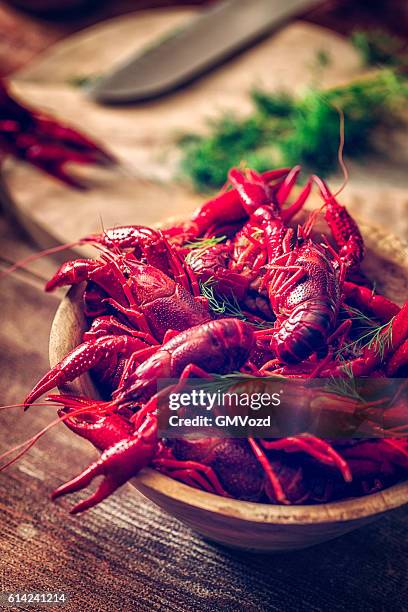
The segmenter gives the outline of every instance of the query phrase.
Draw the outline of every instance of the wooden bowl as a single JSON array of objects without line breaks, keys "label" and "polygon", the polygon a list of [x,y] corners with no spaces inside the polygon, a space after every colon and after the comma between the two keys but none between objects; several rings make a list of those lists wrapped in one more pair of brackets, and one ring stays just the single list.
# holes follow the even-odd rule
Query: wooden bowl
[{"label": "wooden bowl", "polygon": [[[377,519],[392,510],[402,506],[408,502],[408,482],[404,482],[377,493],[363,497],[319,505],[285,506],[255,503],[228,499],[192,488],[150,469],[144,469],[131,483],[145,496],[200,534],[210,540],[232,547],[256,551],[278,551],[305,548],[339,536]],[[368,248],[363,268],[376,283],[379,290],[400,303],[408,298],[408,250],[399,240],[374,228],[360,224]],[[69,351],[80,343],[85,324],[81,303],[83,285],[71,289],[61,303],[55,316],[50,335],[50,364],[55,365]],[[98,392],[89,376],[84,375],[60,391],[82,394],[97,398]]]}]

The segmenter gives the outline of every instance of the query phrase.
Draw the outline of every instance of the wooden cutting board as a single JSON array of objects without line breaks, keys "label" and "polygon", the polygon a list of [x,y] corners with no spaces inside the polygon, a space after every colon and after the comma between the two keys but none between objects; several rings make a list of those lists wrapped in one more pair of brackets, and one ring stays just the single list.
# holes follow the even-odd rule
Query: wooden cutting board
[{"label": "wooden cutting board", "polygon": [[[27,102],[48,111],[82,129],[110,147],[123,163],[123,170],[113,173],[81,168],[81,174],[91,186],[87,192],[78,192],[61,185],[22,163],[8,161],[3,172],[3,198],[42,247],[55,242],[70,242],[84,235],[113,225],[127,223],[154,224],[169,216],[186,214],[203,199],[177,179],[179,155],[175,142],[184,131],[204,130],[208,120],[224,111],[244,113],[250,109],[248,92],[255,84],[269,89],[299,92],[315,84],[330,86],[353,79],[362,72],[358,56],[347,41],[333,32],[302,22],[292,24],[187,88],[154,102],[122,107],[99,106],[87,98],[84,90],[73,84],[79,78],[95,77],[128,57],[130,53],[146,47],[190,19],[196,13],[184,10],[159,10],[117,18],[83,31],[54,46],[32,65],[15,76],[12,82],[13,90]],[[350,165],[351,180],[341,199],[360,217],[389,229],[404,238],[408,238],[408,178],[402,164],[404,147],[396,146],[390,159]],[[322,50],[330,57],[330,65],[326,68],[319,67],[318,55]],[[336,187],[341,180],[338,176],[333,182]]]}]

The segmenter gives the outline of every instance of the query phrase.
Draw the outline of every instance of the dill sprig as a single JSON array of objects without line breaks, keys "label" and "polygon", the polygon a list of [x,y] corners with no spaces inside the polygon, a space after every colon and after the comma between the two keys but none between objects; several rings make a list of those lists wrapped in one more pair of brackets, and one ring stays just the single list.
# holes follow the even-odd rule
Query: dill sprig
[{"label": "dill sprig", "polygon": [[73,75],[67,79],[67,83],[73,87],[82,88],[87,88],[92,85],[95,85],[102,77],[102,75],[94,74],[80,74],[76,75]]},{"label": "dill sprig", "polygon": [[203,282],[199,281],[201,294],[208,300],[209,307],[215,314],[229,316],[240,319],[245,321],[247,318],[243,312],[235,296],[229,298],[225,296],[222,297],[217,294],[214,287],[214,277],[210,277],[207,281]]},{"label": "dill sprig", "polygon": [[225,235],[220,237],[213,237],[202,239],[198,239],[194,241],[186,243],[183,247],[189,250],[189,252],[185,258],[185,262],[192,267],[202,256],[206,251],[227,239]]},{"label": "dill sprig", "polygon": [[182,173],[191,178],[197,190],[202,191],[220,187],[224,184],[229,169],[234,166],[238,166],[244,159],[248,166],[259,171],[264,171],[271,167],[271,153],[268,145],[274,140],[279,129],[279,118],[271,118],[267,127],[263,114],[257,112],[248,118],[240,119],[232,113],[225,113],[217,119],[209,123],[209,134],[205,136],[190,134],[184,137],[179,141],[183,154],[181,165]]},{"label": "dill sprig", "polygon": [[268,329],[273,327],[274,323],[270,321],[256,321],[249,319],[247,315],[243,312],[241,307],[235,295],[230,297],[217,294],[215,287],[215,281],[214,277],[210,277],[206,282],[199,281],[200,291],[203,296],[208,300],[208,306],[215,314],[224,316],[237,318],[250,324],[259,329]]},{"label": "dill sprig", "polygon": [[397,122],[408,98],[408,86],[405,80],[391,69],[383,69],[374,74],[348,84],[327,90],[311,89],[299,98],[286,93],[270,93],[259,89],[252,92],[253,111],[249,116],[242,118],[231,113],[222,115],[209,123],[207,135],[188,134],[179,141],[183,152],[182,169],[197,189],[203,191],[220,187],[224,184],[229,168],[244,161],[250,167],[261,172],[280,165],[289,166],[299,163],[322,175],[326,175],[336,168],[338,160],[339,120],[339,108],[343,111],[345,118],[345,155],[357,157],[371,149],[373,133],[378,126]]},{"label": "dill sprig", "polygon": [[226,240],[226,236],[222,236],[218,237],[214,236],[215,237],[204,238],[202,239],[200,238],[190,242],[188,242],[183,246],[189,250],[200,249],[207,249],[212,247]]},{"label": "dill sprig", "polygon": [[350,305],[346,305],[348,306],[343,308],[340,312],[340,318],[343,320],[348,319],[352,321],[358,329],[359,334],[360,333],[372,330],[378,328],[378,322],[358,308]]},{"label": "dill sprig", "polygon": [[220,391],[224,391],[233,387],[247,383],[259,382],[260,384],[264,385],[271,381],[275,382],[279,380],[287,382],[288,378],[281,375],[270,375],[262,377],[236,371],[226,374],[212,374],[212,378],[207,381],[202,381],[200,386],[203,388],[215,388]]},{"label": "dill sprig", "polygon": [[339,396],[357,400],[365,403],[365,400],[358,391],[351,364],[339,353],[339,359],[342,365],[342,370],[345,375],[345,378],[339,377],[331,376],[328,385],[327,392]]},{"label": "dill sprig", "polygon": [[[382,361],[383,360],[385,352],[388,349],[392,346],[393,339],[392,334],[393,330],[392,329],[393,319],[396,317],[393,317],[389,322],[377,327],[376,329],[371,332],[371,336],[368,338],[369,334],[366,334],[366,347],[369,349],[375,348],[376,352],[380,357]],[[364,340],[364,337],[359,340]]]},{"label": "dill sprig", "polygon": [[250,236],[253,240],[259,240],[264,234],[264,229],[254,227]]},{"label": "dill sprig", "polygon": [[357,354],[366,349],[370,350],[375,349],[376,354],[378,354],[381,360],[384,359],[385,351],[392,346],[392,328],[394,317],[389,321],[381,325],[376,324],[367,317],[365,318],[371,323],[363,329],[364,333],[352,341],[343,345],[336,354],[341,358],[347,350],[348,351]]}]

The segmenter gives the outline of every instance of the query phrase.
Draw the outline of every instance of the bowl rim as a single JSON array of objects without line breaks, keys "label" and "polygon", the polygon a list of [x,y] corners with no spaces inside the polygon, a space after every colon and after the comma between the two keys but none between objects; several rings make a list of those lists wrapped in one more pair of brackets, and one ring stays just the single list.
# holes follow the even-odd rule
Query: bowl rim
[{"label": "bowl rim", "polygon": [[401,482],[381,491],[364,496],[326,503],[305,505],[278,505],[245,501],[224,497],[194,488],[160,473],[152,468],[146,468],[130,481],[142,494],[144,489],[153,491],[182,504],[212,513],[220,514],[232,518],[260,523],[285,525],[292,524],[299,525],[344,522],[377,516],[389,511],[400,507],[408,503],[408,481]]},{"label": "bowl rim", "polygon": [[[355,520],[372,517],[400,507],[408,503],[408,480],[398,483],[378,492],[363,496],[325,503],[305,505],[278,505],[245,501],[224,497],[197,489],[171,478],[147,466],[129,482],[142,492],[150,491],[184,505],[232,518],[259,523],[289,525],[320,524]],[[60,330],[65,326],[67,314],[71,313],[71,319],[80,325],[84,318],[78,304],[82,296],[84,284],[70,287],[60,302],[52,323],[49,342],[49,355],[51,367],[63,357],[65,351],[61,351]],[[380,244],[384,250],[383,256],[398,264],[408,268],[408,255],[403,257],[391,247],[402,241],[376,227],[363,223],[364,235],[370,227],[375,236],[373,252],[378,255],[381,248],[377,250]],[[81,393],[81,387],[75,382],[60,388],[60,392]],[[85,374],[80,377],[83,387],[96,391],[89,375]]]}]

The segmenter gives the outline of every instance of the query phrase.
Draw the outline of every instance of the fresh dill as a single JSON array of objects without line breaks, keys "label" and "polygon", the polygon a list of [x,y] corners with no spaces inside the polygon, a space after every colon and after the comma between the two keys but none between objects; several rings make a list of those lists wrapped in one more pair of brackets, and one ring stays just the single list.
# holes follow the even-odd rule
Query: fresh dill
[{"label": "fresh dill", "polygon": [[358,323],[360,329],[366,329],[377,328],[378,324],[375,320],[361,310],[356,307],[348,305],[342,309],[340,315],[342,319],[349,319],[354,322]]},{"label": "fresh dill", "polygon": [[185,262],[190,266],[194,266],[195,262],[197,262],[207,250],[221,243],[226,240],[226,236],[222,236],[218,237],[213,237],[202,239],[198,239],[192,242],[188,242],[183,246],[190,251],[185,258]]},{"label": "fresh dill", "polygon": [[344,364],[343,368],[343,372],[346,374],[346,378],[341,378],[331,377],[327,388],[327,392],[334,395],[356,400],[365,403],[366,401],[361,395],[358,391],[356,384],[356,380],[350,373],[347,369],[347,364]]},{"label": "fresh dill", "polygon": [[372,149],[372,135],[379,126],[397,123],[408,99],[408,86],[406,81],[392,69],[382,69],[375,73],[345,85],[326,90],[311,89],[302,96],[296,97],[286,93],[271,93],[259,89],[251,92],[253,111],[248,117],[239,117],[231,113],[223,115],[209,123],[207,135],[188,134],[179,141],[183,155],[181,164],[183,173],[190,179],[197,190],[203,191],[222,187],[230,167],[238,165],[244,160],[247,165],[261,172],[280,165],[289,166],[299,163],[319,174],[326,175],[336,168],[338,160],[339,108],[343,111],[345,118],[345,155],[357,157]]},{"label": "fresh dill", "polygon": [[332,394],[339,396],[357,400],[364,403],[365,399],[362,397],[357,388],[357,384],[350,361],[346,360],[340,353],[338,357],[341,363],[342,371],[345,377],[339,377],[331,376],[328,382],[328,386],[327,391]]},{"label": "fresh dill", "polygon": [[368,349],[374,348],[376,352],[382,360],[384,359],[385,351],[391,347],[393,342],[392,332],[393,322],[394,316],[389,322],[383,325],[378,327],[372,332],[371,337],[367,341],[366,345]]},{"label": "fresh dill", "polygon": [[96,84],[97,81],[101,79],[101,75],[93,74],[81,74],[79,75],[74,75],[68,78],[67,83],[73,87],[82,88],[86,88],[92,85]]},{"label": "fresh dill", "polygon": [[238,301],[235,296],[228,297],[217,294],[214,286],[215,282],[214,277],[210,277],[207,281],[203,282],[199,281],[201,295],[207,299],[209,308],[216,314],[225,316],[237,318],[250,324],[259,329],[269,329],[275,324],[271,321],[263,321],[251,320],[243,311]]},{"label": "fresh dill", "polygon": [[381,360],[384,359],[385,351],[392,346],[392,326],[394,317],[388,322],[381,325],[376,324],[372,325],[373,321],[366,317],[370,321],[370,325],[366,326],[364,333],[352,341],[343,345],[338,351],[338,355],[341,359],[345,352],[350,352],[354,354],[357,354],[366,349],[370,350],[374,349],[377,355],[379,355]]},{"label": "fresh dill", "polygon": [[207,381],[202,381],[200,385],[203,388],[209,389],[215,387],[217,391],[226,391],[232,387],[236,387],[241,385],[258,383],[264,387],[267,385],[268,381],[288,381],[286,377],[279,375],[262,377],[237,371],[223,375],[221,374],[212,374],[212,378]]},{"label": "fresh dill", "polygon": [[320,68],[324,68],[328,67],[331,63],[331,57],[329,52],[325,49],[318,49],[316,53],[316,63]]},{"label": "fresh dill", "polygon": [[212,247],[226,240],[226,236],[222,236],[218,237],[214,236],[208,238],[198,239],[191,242],[187,242],[183,247],[190,250],[199,249],[207,249]]},{"label": "fresh dill", "polygon": [[200,289],[201,294],[208,300],[209,307],[215,314],[229,316],[243,320],[247,319],[240,306],[235,296],[230,298],[225,296],[222,297],[216,294],[214,286],[214,278],[210,277],[207,281],[203,282],[199,281]]},{"label": "fresh dill", "polygon": [[264,230],[261,228],[257,228],[255,227],[250,235],[250,237],[254,240],[259,240],[264,234]]}]

